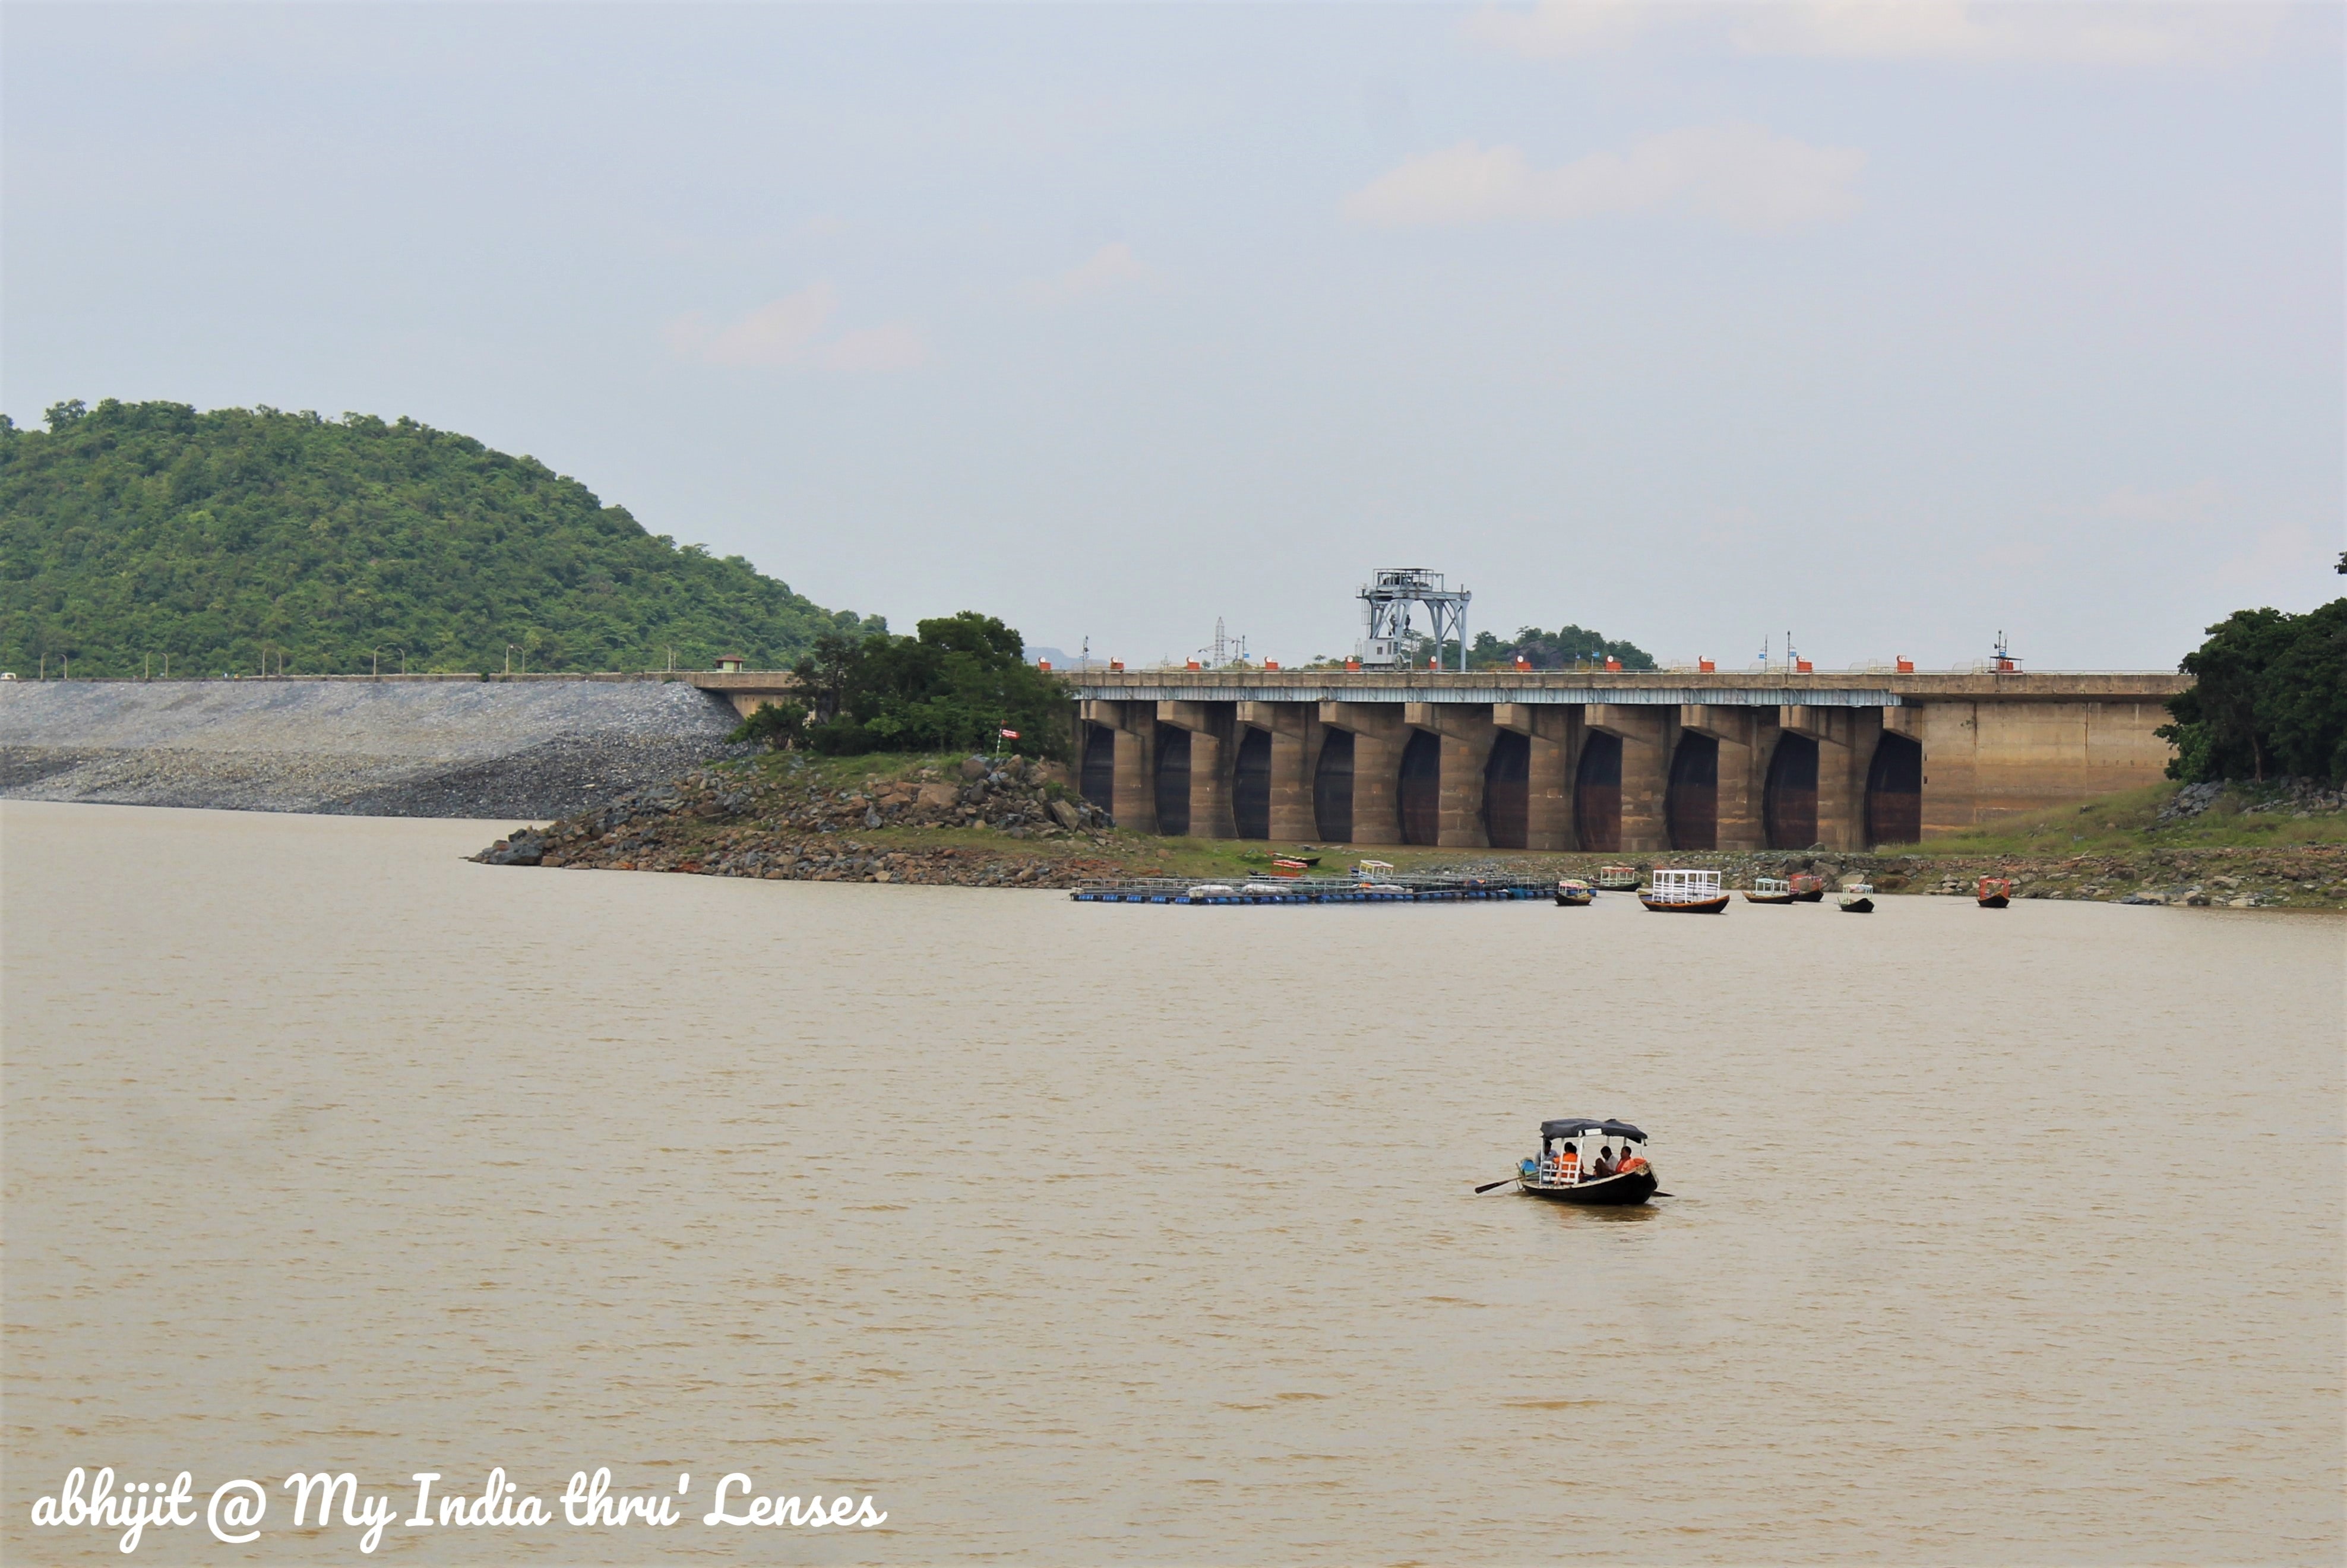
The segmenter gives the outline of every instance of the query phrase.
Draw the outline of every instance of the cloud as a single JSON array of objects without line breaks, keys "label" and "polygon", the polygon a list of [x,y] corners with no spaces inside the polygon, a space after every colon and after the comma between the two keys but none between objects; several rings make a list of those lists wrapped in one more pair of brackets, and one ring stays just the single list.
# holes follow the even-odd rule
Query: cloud
[{"label": "cloud", "polygon": [[2247,5],[2200,5],[1968,4],[1963,0],[1811,0],[1806,4],[1747,11],[1736,42],[1747,52],[1850,58],[2049,63],[2118,66],[2166,66],[2215,63],[2266,51],[2276,31],[2278,14],[2272,7]]},{"label": "cloud", "polygon": [[1568,221],[1668,209],[1692,212],[1747,231],[1771,232],[1849,216],[1859,205],[1854,185],[1866,156],[1856,149],[1815,147],[1753,126],[1681,128],[1639,142],[1625,153],[1600,152],[1552,169],[1535,169],[1522,149],[1512,146],[1482,147],[1471,141],[1408,160],[1346,200],[1344,212],[1355,221],[1383,227],[1458,225],[1501,220]]},{"label": "cloud", "polygon": [[836,339],[815,348],[808,362],[819,368],[852,373],[885,373],[916,368],[928,361],[927,344],[918,331],[907,323],[893,323],[871,329],[844,333]]},{"label": "cloud", "polygon": [[1621,48],[1659,27],[1670,27],[1752,54],[1840,58],[2149,67],[2219,64],[2268,52],[2279,29],[2281,8],[2250,4],[2152,5],[2123,4],[2040,5],[2009,0],[1805,0],[1797,4],[1758,5],[1681,5],[1641,0],[1542,0],[1528,10],[1487,6],[1470,15],[1461,26],[1468,38],[1529,58],[1570,58]]},{"label": "cloud", "polygon": [[2228,497],[2214,479],[2205,479],[2193,485],[2168,490],[2150,490],[2123,485],[2086,507],[2087,515],[2094,518],[2161,526],[2198,525],[2212,521]]},{"label": "cloud", "polygon": [[2333,570],[2337,545],[2320,542],[2311,529],[2302,524],[2284,524],[2259,531],[2250,548],[2219,565],[2216,579],[2234,589],[2289,595],[2292,588],[2302,591],[2306,583],[2319,584]]},{"label": "cloud", "polygon": [[855,373],[879,373],[912,368],[927,362],[926,345],[917,328],[904,322],[843,333],[826,341],[820,336],[837,311],[837,292],[828,282],[821,282],[753,309],[729,323],[714,324],[702,312],[689,313],[664,324],[663,337],[671,354],[680,359],[713,365],[811,368]]},{"label": "cloud", "polygon": [[1107,242],[1080,263],[1055,276],[1032,282],[1025,291],[1030,301],[1038,303],[1096,294],[1125,285],[1151,282],[1159,276],[1157,271],[1140,259],[1128,242]]},{"label": "cloud", "polygon": [[1488,6],[1471,15],[1462,28],[1470,38],[1529,58],[1571,57],[1616,48],[1629,42],[1656,14],[1656,7],[1638,0],[1543,0],[1528,11]]}]

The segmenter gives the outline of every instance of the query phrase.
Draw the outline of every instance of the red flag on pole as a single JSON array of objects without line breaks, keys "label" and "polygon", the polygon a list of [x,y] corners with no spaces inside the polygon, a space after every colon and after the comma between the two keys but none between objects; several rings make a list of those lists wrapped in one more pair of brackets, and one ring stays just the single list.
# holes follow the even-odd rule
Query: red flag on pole
[{"label": "red flag on pole", "polygon": [[1003,728],[999,733],[1000,737],[1014,740],[1020,738],[1020,733],[1014,729]]}]

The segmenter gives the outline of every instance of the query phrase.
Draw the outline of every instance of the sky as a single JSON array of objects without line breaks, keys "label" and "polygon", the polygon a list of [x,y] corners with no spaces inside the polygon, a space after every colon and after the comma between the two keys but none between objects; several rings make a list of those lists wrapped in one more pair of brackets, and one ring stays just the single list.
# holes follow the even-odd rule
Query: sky
[{"label": "sky", "polygon": [[1424,566],[1472,590],[1471,630],[1579,623],[1676,660],[1741,668],[1790,635],[1820,671],[1892,659],[1966,668],[2002,633],[2031,669],[2170,669],[2212,620],[2254,604],[2301,610],[2338,596],[2347,449],[2347,112],[2341,8],[1954,4],[1405,5],[39,5],[10,0],[0,18],[0,410],[30,425],[56,400],[123,398],[410,416],[548,463],[661,533],[746,558],[826,607],[916,620],[977,608],[1043,644],[1137,661],[1191,655],[1224,623],[1260,660],[1346,652],[1360,631],[1356,589],[1378,567]]}]

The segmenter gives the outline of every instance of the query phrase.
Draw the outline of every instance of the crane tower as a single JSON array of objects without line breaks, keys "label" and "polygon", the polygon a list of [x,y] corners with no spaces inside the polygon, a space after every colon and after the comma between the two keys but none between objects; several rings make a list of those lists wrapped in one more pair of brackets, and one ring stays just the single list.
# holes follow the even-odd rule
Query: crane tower
[{"label": "crane tower", "polygon": [[1442,643],[1455,637],[1460,649],[1459,669],[1465,671],[1467,655],[1467,608],[1472,595],[1463,585],[1457,590],[1447,589],[1443,574],[1415,569],[1378,569],[1371,583],[1359,589],[1358,596],[1363,602],[1368,634],[1358,646],[1358,660],[1366,668],[1394,668],[1402,661],[1401,642],[1411,630],[1411,605],[1424,604],[1432,622],[1432,633],[1438,651]]}]

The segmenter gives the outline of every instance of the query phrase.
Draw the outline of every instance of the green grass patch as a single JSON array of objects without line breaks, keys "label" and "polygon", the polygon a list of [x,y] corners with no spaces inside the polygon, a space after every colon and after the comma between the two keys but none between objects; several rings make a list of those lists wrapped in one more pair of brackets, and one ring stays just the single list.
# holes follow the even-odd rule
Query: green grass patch
[{"label": "green grass patch", "polygon": [[2287,811],[2250,813],[2246,808],[2258,799],[2254,785],[2229,791],[2212,808],[2196,816],[2162,825],[2157,815],[2180,788],[2173,783],[2147,786],[2085,803],[1999,820],[1973,830],[1911,845],[1883,846],[1879,852],[1923,856],[2125,854],[2149,848],[2259,848],[2347,842],[2347,813],[2293,817]]}]

